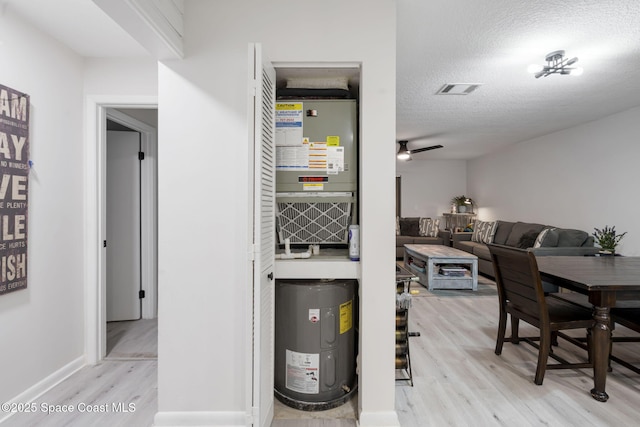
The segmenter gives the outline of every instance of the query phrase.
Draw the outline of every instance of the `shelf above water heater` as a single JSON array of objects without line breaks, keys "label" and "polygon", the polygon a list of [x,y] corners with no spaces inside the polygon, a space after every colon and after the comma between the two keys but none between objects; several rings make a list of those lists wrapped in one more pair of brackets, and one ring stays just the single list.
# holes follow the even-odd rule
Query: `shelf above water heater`
[{"label": "shelf above water heater", "polygon": [[275,270],[274,274],[276,279],[330,279],[334,278],[347,279],[360,279],[360,261],[350,261],[347,249],[321,249],[319,255],[313,255],[309,258],[303,259],[275,259]]}]

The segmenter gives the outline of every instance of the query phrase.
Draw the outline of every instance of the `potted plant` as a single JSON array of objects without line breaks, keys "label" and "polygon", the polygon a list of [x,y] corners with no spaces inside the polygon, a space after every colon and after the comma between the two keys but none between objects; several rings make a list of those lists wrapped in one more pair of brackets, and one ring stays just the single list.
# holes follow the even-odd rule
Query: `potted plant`
[{"label": "potted plant", "polygon": [[620,241],[624,236],[626,232],[619,234],[616,233],[615,226],[611,227],[606,226],[602,229],[594,228],[594,232],[593,234],[595,241],[601,248],[602,252],[606,253],[615,254],[615,250]]},{"label": "potted plant", "polygon": [[467,213],[467,207],[469,207],[471,212],[473,211],[473,200],[465,195],[460,196],[456,196],[451,199],[451,203],[456,206],[457,213]]},{"label": "potted plant", "polygon": [[454,196],[451,200],[452,205],[455,206],[456,212],[458,213],[462,213],[466,212],[466,206],[465,204],[466,196],[462,195],[463,196]]}]

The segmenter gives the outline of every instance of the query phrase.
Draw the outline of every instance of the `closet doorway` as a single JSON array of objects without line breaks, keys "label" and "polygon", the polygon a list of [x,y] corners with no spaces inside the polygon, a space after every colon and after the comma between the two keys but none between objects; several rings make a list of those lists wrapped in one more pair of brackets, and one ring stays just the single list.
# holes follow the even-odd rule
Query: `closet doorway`
[{"label": "closet doorway", "polygon": [[157,109],[122,109],[106,108],[105,179],[104,237],[103,247],[106,253],[105,258],[106,348],[105,357],[112,360],[117,359],[157,358],[157,214],[156,203],[157,176],[155,172],[157,123]]}]

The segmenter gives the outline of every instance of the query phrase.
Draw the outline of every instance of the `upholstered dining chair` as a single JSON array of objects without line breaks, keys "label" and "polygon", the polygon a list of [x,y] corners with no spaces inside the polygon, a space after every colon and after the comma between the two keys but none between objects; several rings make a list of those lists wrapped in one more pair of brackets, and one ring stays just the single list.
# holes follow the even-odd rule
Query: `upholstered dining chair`
[{"label": "upholstered dining chair", "polygon": [[[535,255],[530,251],[500,245],[488,244],[494,268],[499,300],[499,325],[495,353],[501,355],[504,341],[517,344],[522,340],[538,349],[538,359],[534,382],[538,385],[542,385],[546,369],[575,369],[592,367],[591,363],[571,363],[552,352],[551,344],[556,335],[584,349],[584,344],[559,331],[573,329],[586,329],[588,338],[593,323],[591,310],[559,299],[545,297]],[[519,337],[519,323],[520,319],[539,329],[539,337]],[[507,318],[508,313],[511,318],[511,337],[505,338]],[[549,356],[560,363],[547,364]],[[587,352],[590,347],[587,341]]]}]

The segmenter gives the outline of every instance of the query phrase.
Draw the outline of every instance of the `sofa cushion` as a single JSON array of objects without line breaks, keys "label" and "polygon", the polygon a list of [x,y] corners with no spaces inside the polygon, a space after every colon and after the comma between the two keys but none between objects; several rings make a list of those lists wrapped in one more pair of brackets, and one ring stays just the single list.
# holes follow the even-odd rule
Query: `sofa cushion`
[{"label": "sofa cushion", "polygon": [[413,239],[413,243],[416,244],[443,244],[443,239],[438,237],[422,236],[420,237],[414,237]]},{"label": "sofa cushion", "polygon": [[516,247],[523,249],[525,249],[533,247],[539,234],[541,234],[534,230],[530,230],[522,234],[520,238]]},{"label": "sofa cushion", "polygon": [[496,223],[496,229],[492,243],[503,245],[505,244],[510,233],[515,223],[511,222],[498,220]]},{"label": "sofa cushion", "polygon": [[419,218],[400,218],[400,230],[402,236],[419,236]]},{"label": "sofa cushion", "polygon": [[559,234],[556,228],[545,228],[539,233],[533,246],[534,248],[545,247],[557,247],[558,243]]},{"label": "sofa cushion", "polygon": [[479,244],[473,247],[473,254],[477,256],[478,258],[483,259],[490,260],[491,258],[489,249],[487,245],[485,244]]},{"label": "sofa cushion", "polygon": [[579,247],[583,245],[589,236],[585,231],[573,229],[558,229],[558,240],[557,247]]},{"label": "sofa cushion", "polygon": [[439,229],[439,225],[440,221],[439,219],[423,218],[419,218],[419,232],[420,236],[433,237],[437,237]]},{"label": "sofa cushion", "polygon": [[476,221],[474,228],[473,234],[471,240],[472,241],[480,243],[492,243],[493,239],[496,229],[496,221],[489,222],[485,221]]},{"label": "sofa cushion", "polygon": [[475,247],[481,245],[485,245],[480,243],[468,241],[461,241],[456,243],[456,248],[465,251],[472,254]]},{"label": "sofa cushion", "polygon": [[513,247],[517,247],[521,237],[524,233],[531,231],[536,233],[536,237],[545,227],[545,226],[541,224],[530,223],[516,222],[513,227],[506,241],[505,245]]},{"label": "sofa cushion", "polygon": [[396,236],[396,246],[402,247],[403,246],[406,244],[413,244],[414,240],[414,237],[412,236]]}]

